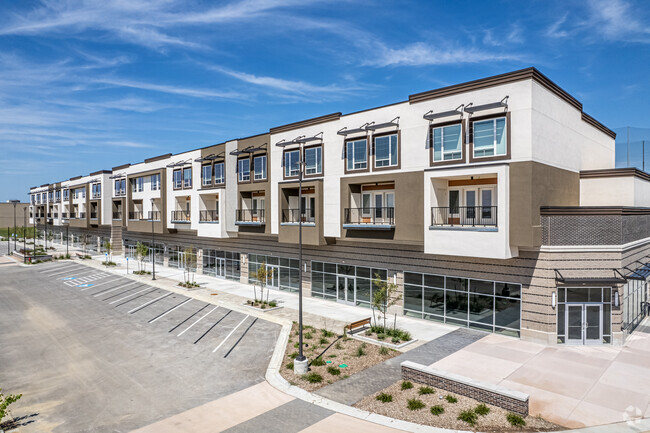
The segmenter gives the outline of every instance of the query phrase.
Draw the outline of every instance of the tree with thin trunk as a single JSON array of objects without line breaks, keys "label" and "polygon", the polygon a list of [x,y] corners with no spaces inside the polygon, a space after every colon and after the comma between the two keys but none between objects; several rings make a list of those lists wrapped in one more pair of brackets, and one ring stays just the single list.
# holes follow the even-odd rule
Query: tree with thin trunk
[{"label": "tree with thin trunk", "polygon": [[194,274],[196,270],[197,262],[197,258],[196,253],[193,247],[187,247],[184,251],[184,258],[185,262],[184,271],[184,277],[186,271],[186,283],[194,284]]},{"label": "tree with thin trunk", "polygon": [[104,243],[104,248],[107,254],[108,254],[108,258],[109,262],[112,262],[112,243],[109,241],[111,240],[105,240]]},{"label": "tree with thin trunk", "polygon": [[386,280],[382,280],[379,274],[375,274],[373,281],[373,294],[372,305],[380,312],[383,319],[383,327],[386,331],[386,321],[388,309],[397,304],[402,298],[401,294],[399,292],[399,286]]},{"label": "tree with thin trunk", "polygon": [[255,289],[256,285],[260,285],[260,303],[264,299],[263,295],[264,289],[266,286],[267,279],[270,274],[265,262],[262,262],[254,274],[254,277],[256,281],[256,284],[253,284],[255,302],[257,302],[257,298]]},{"label": "tree with thin trunk", "polygon": [[136,247],[136,256],[138,260],[138,265],[140,274],[141,273],[145,271],[145,269],[144,258],[147,256],[149,251],[149,247],[141,242],[137,242]]}]

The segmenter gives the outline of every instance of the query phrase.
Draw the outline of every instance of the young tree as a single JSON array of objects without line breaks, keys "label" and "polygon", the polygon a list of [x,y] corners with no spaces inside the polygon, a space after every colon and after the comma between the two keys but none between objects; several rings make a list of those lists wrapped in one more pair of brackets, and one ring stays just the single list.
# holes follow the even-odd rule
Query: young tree
[{"label": "young tree", "polygon": [[398,291],[399,287],[395,284],[381,279],[379,274],[375,274],[373,281],[373,293],[372,306],[378,310],[383,318],[383,327],[386,331],[386,326],[387,310],[398,303],[402,297]]},{"label": "young tree", "polygon": [[112,245],[110,241],[111,240],[105,240],[104,243],[104,247],[108,256],[109,263],[110,262],[112,262]]},{"label": "young tree", "polygon": [[[186,280],[186,283],[194,284],[194,274],[196,270],[197,264],[197,258],[196,253],[193,247],[188,247],[184,249],[184,257],[185,261],[184,272],[184,276]],[[185,272],[187,272],[187,277],[185,277]]]},{"label": "young tree", "polygon": [[140,242],[137,242],[136,247],[136,256],[138,260],[139,266],[139,272],[144,272],[145,268],[144,259],[148,254],[149,250],[148,246]]},{"label": "young tree", "polygon": [[2,419],[6,416],[8,406],[21,398],[23,394],[13,395],[12,394],[5,396],[3,396],[0,388],[0,424],[2,423]]},{"label": "young tree", "polygon": [[264,289],[266,286],[267,279],[270,274],[266,266],[265,262],[262,262],[257,270],[254,274],[256,280],[256,284],[253,284],[255,301],[257,301],[256,293],[255,289],[256,285],[260,285],[260,301],[264,300],[263,293]]}]

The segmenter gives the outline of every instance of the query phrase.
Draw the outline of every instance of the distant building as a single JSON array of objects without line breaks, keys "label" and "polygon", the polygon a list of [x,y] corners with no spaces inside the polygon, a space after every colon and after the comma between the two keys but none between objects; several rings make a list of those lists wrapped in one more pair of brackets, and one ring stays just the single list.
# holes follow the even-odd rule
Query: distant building
[{"label": "distant building", "polygon": [[[5,203],[0,203],[0,228],[14,227],[14,205],[10,201]],[[29,203],[17,203],[16,206],[16,226],[23,226],[24,216],[24,209],[26,209],[27,224],[29,224],[29,220],[30,216],[29,211]]]}]

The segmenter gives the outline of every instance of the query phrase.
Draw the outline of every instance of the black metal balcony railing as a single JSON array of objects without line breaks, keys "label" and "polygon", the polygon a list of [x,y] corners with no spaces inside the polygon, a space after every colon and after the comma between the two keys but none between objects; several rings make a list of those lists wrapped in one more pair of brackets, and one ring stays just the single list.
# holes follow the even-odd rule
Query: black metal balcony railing
[{"label": "black metal balcony railing", "polygon": [[122,218],[122,212],[120,211],[116,211],[118,212],[113,212],[113,214],[112,218],[115,220],[121,220]]},{"label": "black metal balcony railing", "polygon": [[68,214],[67,212],[63,212],[62,214],[62,218],[68,218]]},{"label": "black metal balcony railing", "polygon": [[70,219],[74,219],[76,218],[76,214],[75,212],[71,212],[70,215]]},{"label": "black metal balcony railing", "polygon": [[101,193],[96,192],[92,194],[92,198],[95,199],[101,198]]},{"label": "black metal balcony railing", "polygon": [[199,221],[202,222],[218,222],[219,220],[219,214],[218,210],[201,210],[200,212],[200,216]]},{"label": "black metal balcony railing", "polygon": [[47,218],[52,218],[52,213],[47,213]]},{"label": "black metal balcony railing", "polygon": [[53,214],[54,218],[58,218],[58,213],[55,213]]},{"label": "black metal balcony railing", "polygon": [[90,218],[93,219],[97,219],[97,212],[91,212],[90,214]]},{"label": "black metal balcony railing", "polygon": [[184,211],[180,210],[178,211],[172,211],[171,216],[171,221],[174,222],[190,222],[191,212],[189,211]]},{"label": "black metal balcony railing", "polygon": [[497,226],[497,206],[479,206],[463,207],[458,206],[454,207],[431,207],[431,226]]},{"label": "black metal balcony railing", "polygon": [[282,209],[282,223],[298,223],[301,221],[304,223],[315,223],[315,214],[313,209],[305,208],[307,209],[299,209]]},{"label": "black metal balcony railing", "polygon": [[79,215],[79,219],[83,219],[86,218],[86,213],[84,212],[80,212]]},{"label": "black metal balcony railing", "polygon": [[160,211],[149,211],[148,214],[148,220],[159,221],[160,221],[161,214]]},{"label": "black metal balcony railing", "polygon": [[251,209],[240,209],[236,211],[236,221],[241,222],[260,223],[265,222],[265,214],[263,209],[249,210]]},{"label": "black metal balcony railing", "polygon": [[115,196],[119,197],[121,196],[125,196],[126,194],[126,190],[124,189],[117,189],[119,190],[115,190]]},{"label": "black metal balcony railing", "polygon": [[371,225],[388,225],[393,226],[395,223],[395,207],[366,207],[364,208],[346,208],[344,214],[344,224]]},{"label": "black metal balcony railing", "polygon": [[129,212],[128,217],[129,220],[139,220],[143,219],[143,213],[139,211],[135,211],[133,212]]}]

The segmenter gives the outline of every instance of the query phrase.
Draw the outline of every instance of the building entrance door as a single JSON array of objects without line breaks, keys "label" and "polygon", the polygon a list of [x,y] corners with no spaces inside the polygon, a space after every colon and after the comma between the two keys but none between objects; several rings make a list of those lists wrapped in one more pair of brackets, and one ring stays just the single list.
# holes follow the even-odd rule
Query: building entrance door
[{"label": "building entrance door", "polygon": [[566,337],[567,344],[582,345],[595,345],[602,344],[602,304],[566,303]]},{"label": "building entrance door", "polygon": [[279,289],[279,266],[275,265],[270,265],[266,264],[267,276],[267,287],[277,289]]},{"label": "building entrance door", "polygon": [[225,259],[216,257],[215,262],[215,276],[223,278],[225,277]]},{"label": "building entrance door", "polygon": [[355,279],[354,277],[339,275],[337,278],[337,301],[353,304],[355,303]]}]

